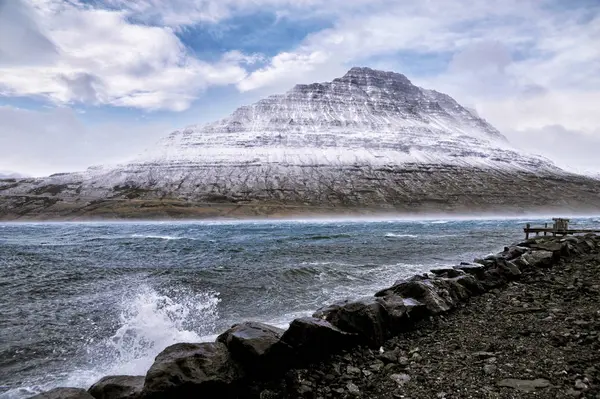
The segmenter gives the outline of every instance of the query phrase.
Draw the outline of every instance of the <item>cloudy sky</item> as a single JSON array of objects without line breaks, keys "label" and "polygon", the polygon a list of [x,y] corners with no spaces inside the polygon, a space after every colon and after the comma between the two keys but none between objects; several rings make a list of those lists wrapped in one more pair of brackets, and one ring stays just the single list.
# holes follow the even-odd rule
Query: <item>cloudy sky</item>
[{"label": "cloudy sky", "polygon": [[449,93],[464,105],[472,107],[504,133],[515,146],[550,157],[559,165],[600,172],[600,0],[242,0],[0,0],[0,170],[37,175],[81,169],[93,164],[125,161],[170,131],[190,124],[203,123],[225,116],[237,107],[270,94],[285,91],[296,83],[323,82],[342,75],[352,66],[367,66],[404,73],[418,85]]}]

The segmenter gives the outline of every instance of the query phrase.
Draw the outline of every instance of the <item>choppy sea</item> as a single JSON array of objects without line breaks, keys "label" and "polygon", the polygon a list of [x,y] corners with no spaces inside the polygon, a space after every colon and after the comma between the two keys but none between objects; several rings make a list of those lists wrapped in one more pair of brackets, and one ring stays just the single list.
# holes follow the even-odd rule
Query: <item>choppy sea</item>
[{"label": "choppy sea", "polygon": [[[319,307],[337,300],[369,295],[401,278],[436,267],[452,265],[502,250],[505,245],[522,240],[524,223],[543,223],[532,219],[429,220],[340,220],[209,222],[61,223],[0,223],[0,398],[23,398],[57,386],[88,387],[102,376],[110,374],[143,375],[161,350],[172,343],[209,341],[234,323],[246,320],[257,320],[284,327],[294,318],[310,314]],[[599,218],[579,218],[572,222],[580,227],[600,224]]]}]

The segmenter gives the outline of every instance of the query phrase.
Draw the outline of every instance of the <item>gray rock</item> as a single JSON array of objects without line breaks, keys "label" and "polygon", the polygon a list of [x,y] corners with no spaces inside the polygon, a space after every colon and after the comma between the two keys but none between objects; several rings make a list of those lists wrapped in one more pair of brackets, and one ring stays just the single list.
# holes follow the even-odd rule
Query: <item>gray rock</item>
[{"label": "gray rock", "polygon": [[385,363],[396,363],[398,360],[398,351],[385,351],[379,355],[379,359],[380,359]]},{"label": "gray rock", "polygon": [[324,319],[344,331],[354,333],[361,337],[363,341],[374,347],[380,347],[390,335],[390,327],[386,310],[375,298],[366,298],[361,300],[352,302],[347,301],[325,307],[314,312],[313,317]]},{"label": "gray rock", "polygon": [[540,388],[545,388],[550,386],[550,381],[543,379],[525,380],[517,379],[503,379],[497,383],[497,386],[502,387],[507,387],[511,388],[525,392],[532,392]]},{"label": "gray rock", "polygon": [[289,327],[282,336],[281,341],[292,347],[297,357],[304,361],[317,359],[344,348],[357,344],[360,341],[357,335],[341,330],[326,320],[312,317],[306,317],[293,320]]},{"label": "gray rock", "polygon": [[473,296],[482,294],[486,291],[484,287],[479,280],[477,280],[473,275],[467,274],[469,275],[460,276],[449,280],[452,282],[456,282],[462,286],[468,291],[469,295]]},{"label": "gray rock", "polygon": [[86,391],[86,390],[78,388],[56,388],[51,390],[34,396],[29,399],[93,399],[95,398]]},{"label": "gray rock", "polygon": [[88,391],[95,399],[133,399],[139,397],[143,388],[145,377],[143,376],[106,376],[101,379],[90,387]]},{"label": "gray rock", "polygon": [[385,366],[383,362],[378,360],[377,360],[369,366],[372,371],[377,372],[381,371],[384,367]]},{"label": "gray rock", "polygon": [[496,373],[497,369],[497,366],[493,364],[485,364],[483,367],[483,369],[484,373],[488,375],[492,375]]},{"label": "gray rock", "polygon": [[245,322],[240,324],[235,325],[217,338],[217,341],[226,345],[233,358],[243,364],[248,371],[253,372],[260,373],[267,370],[282,369],[288,368],[286,360],[289,356],[289,348],[280,342],[284,330],[272,326],[257,322]]},{"label": "gray rock", "polygon": [[403,374],[391,374],[389,378],[393,381],[399,385],[397,386],[402,386],[412,379],[411,378],[408,374],[401,373]]},{"label": "gray rock", "polygon": [[421,281],[414,281],[402,282],[375,294],[377,296],[381,297],[389,295],[398,295],[407,298],[412,298],[421,303],[423,303],[430,314],[434,315],[446,312],[453,307],[455,303],[447,289],[440,284],[438,285],[434,284],[433,280],[425,280]]},{"label": "gray rock", "polygon": [[554,256],[554,253],[550,251],[540,250],[536,250],[524,254],[518,258],[517,263],[526,267],[536,267],[547,266],[551,264]]},{"label": "gray rock", "polygon": [[261,391],[259,395],[259,399],[279,399],[280,397],[280,395],[275,392],[274,392],[270,390],[266,389],[262,391]]},{"label": "gray rock", "polygon": [[499,256],[508,261],[515,259],[519,257],[529,251],[529,248],[520,246],[512,246],[505,248],[505,249]]},{"label": "gray rock", "polygon": [[441,269],[432,269],[429,271],[435,275],[435,276],[440,277],[449,278],[453,278],[461,276],[465,274],[465,272],[459,269],[453,268],[443,268]]},{"label": "gray rock", "polygon": [[358,387],[354,384],[351,382],[349,382],[346,387],[349,393],[354,396],[358,396],[360,395],[360,391]]},{"label": "gray rock", "polygon": [[226,346],[222,342],[193,344],[189,343],[180,343],[168,347],[160,353],[146,375],[143,396],[150,398],[163,398],[200,396],[207,397],[235,395],[240,381],[244,376],[241,366],[232,360]]}]

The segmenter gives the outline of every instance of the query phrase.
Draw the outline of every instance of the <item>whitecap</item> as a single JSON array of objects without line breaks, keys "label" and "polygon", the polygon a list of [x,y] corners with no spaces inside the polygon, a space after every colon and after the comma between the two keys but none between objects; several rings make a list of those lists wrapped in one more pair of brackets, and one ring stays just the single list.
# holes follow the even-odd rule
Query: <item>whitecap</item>
[{"label": "whitecap", "polygon": [[402,238],[416,238],[420,237],[418,235],[410,234],[401,234],[391,233],[387,233],[386,232],[385,237]]},{"label": "whitecap", "polygon": [[176,240],[185,239],[185,237],[181,237],[164,235],[150,235],[134,234],[130,236],[132,237],[131,238],[154,239],[171,240]]}]

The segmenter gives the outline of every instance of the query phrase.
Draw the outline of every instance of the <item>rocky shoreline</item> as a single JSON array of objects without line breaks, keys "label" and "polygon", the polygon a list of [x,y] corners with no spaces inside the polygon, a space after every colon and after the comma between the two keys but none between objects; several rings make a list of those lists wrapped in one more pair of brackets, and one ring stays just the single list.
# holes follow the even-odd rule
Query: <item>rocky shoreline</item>
[{"label": "rocky shoreline", "polygon": [[516,244],[493,256],[402,280],[370,297],[351,302],[342,302],[319,309],[313,316],[294,320],[286,331],[256,322],[246,322],[234,326],[212,343],[184,343],[172,345],[159,354],[146,376],[107,376],[88,389],[60,388],[35,396],[39,398],[109,399],[196,398],[516,398],[524,397],[555,398],[600,398],[600,235],[572,237],[539,237]]}]

